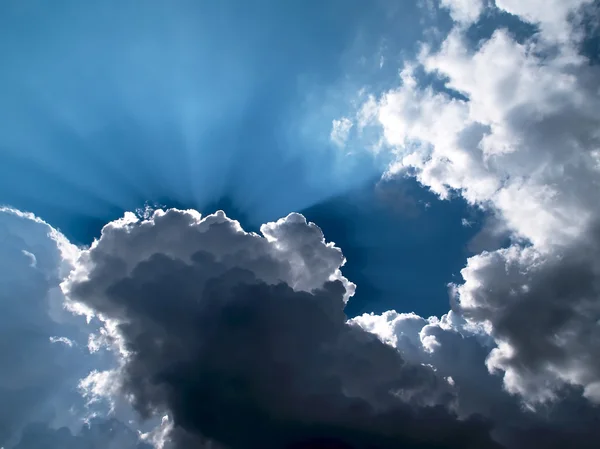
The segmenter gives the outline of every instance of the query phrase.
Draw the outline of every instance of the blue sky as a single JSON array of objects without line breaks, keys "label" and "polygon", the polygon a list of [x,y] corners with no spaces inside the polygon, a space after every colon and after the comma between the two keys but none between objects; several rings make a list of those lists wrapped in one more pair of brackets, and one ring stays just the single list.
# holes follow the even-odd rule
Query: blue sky
[{"label": "blue sky", "polygon": [[[297,3],[179,2],[173,8],[162,2],[145,2],[143,8],[120,2],[4,3],[0,21],[0,55],[5,67],[0,76],[1,157],[0,203],[37,213],[80,244],[89,244],[105,223],[147,203],[196,208],[210,214],[218,206],[250,228],[299,210],[325,228],[327,238],[360,257],[349,257],[347,270],[362,281],[356,301],[347,312],[379,311],[400,302],[422,314],[442,313],[447,306],[446,284],[457,274],[464,256],[464,247],[477,228],[461,229],[461,219],[470,213],[460,200],[425,210],[423,204],[436,202],[435,197],[411,183],[406,212],[388,210],[376,194],[376,182],[389,158],[362,152],[350,156],[329,141],[331,121],[345,110],[353,92],[368,81],[373,92],[397,78],[398,60],[414,53],[424,29],[415,16],[425,22],[433,20],[417,5],[354,1],[312,2]],[[434,280],[425,288],[418,282],[405,282],[416,275],[408,262],[416,256],[424,261],[437,252]],[[431,217],[444,217],[445,226],[430,231]]]},{"label": "blue sky", "polygon": [[600,252],[598,190],[600,183],[600,117],[599,12],[596,0],[308,0],[304,1],[244,0],[6,0],[0,6],[0,449],[204,449],[300,449],[322,443],[350,449],[597,448],[600,395]]}]

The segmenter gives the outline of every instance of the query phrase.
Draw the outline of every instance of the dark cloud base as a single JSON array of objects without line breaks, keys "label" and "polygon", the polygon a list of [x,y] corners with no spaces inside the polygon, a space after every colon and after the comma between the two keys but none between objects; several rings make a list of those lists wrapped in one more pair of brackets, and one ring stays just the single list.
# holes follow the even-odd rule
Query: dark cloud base
[{"label": "dark cloud base", "polygon": [[[105,230],[99,243],[88,251],[87,277],[74,277],[69,287],[72,296],[117,323],[118,337],[128,354],[121,371],[122,392],[132,398],[134,407],[146,418],[156,413],[169,413],[176,429],[171,442],[176,449],[207,445],[206,439],[232,449],[266,449],[320,447],[440,449],[498,447],[489,437],[490,425],[482,419],[458,420],[450,410],[456,398],[449,384],[429,367],[404,362],[400,353],[360,327],[348,324],[344,309],[347,280],[332,280],[308,291],[291,288],[299,279],[314,278],[326,268],[332,277],[341,262],[336,249],[326,245],[319,229],[294,215],[261,229],[271,240],[244,232],[222,215],[212,223],[195,221],[189,213],[172,210],[143,224],[122,225]],[[151,257],[131,258],[130,248],[142,248]],[[160,252],[161,242],[174,242],[166,248],[169,255]],[[179,238],[187,244],[179,247]]]}]

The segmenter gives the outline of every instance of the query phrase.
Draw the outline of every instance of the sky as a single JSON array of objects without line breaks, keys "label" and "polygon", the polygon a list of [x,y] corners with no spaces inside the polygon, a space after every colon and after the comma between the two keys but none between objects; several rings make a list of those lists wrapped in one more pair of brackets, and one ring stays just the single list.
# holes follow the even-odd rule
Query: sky
[{"label": "sky", "polygon": [[599,8],[594,0],[253,1],[7,1],[0,4],[0,337],[0,449],[205,449],[370,448],[451,449],[592,448],[599,441],[600,399],[600,275],[597,190],[600,186]]},{"label": "sky", "polygon": [[[327,238],[337,243],[346,238],[345,221],[360,227],[353,232],[366,235],[391,234],[374,243],[344,242],[345,252],[361,249],[372,253],[348,260],[348,269],[366,279],[359,300],[384,302],[375,307],[351,306],[349,312],[384,311],[400,299],[408,304],[408,308],[424,315],[443,314],[447,307],[447,283],[458,274],[465,256],[462,247],[476,228],[461,229],[461,218],[474,221],[463,203],[440,204],[421,214],[422,205],[436,203],[426,189],[412,189],[409,201],[416,206],[380,207],[386,224],[376,230],[367,207],[322,214],[330,206],[358,194],[384,204],[387,200],[376,193],[376,185],[390,157],[362,151],[349,156],[330,139],[332,122],[347,109],[347,97],[366,82],[371,86],[396,81],[400,55],[414,53],[424,30],[414,22],[415,16],[432,23],[419,4],[400,8],[388,2],[341,2],[278,5],[274,2],[258,2],[252,8],[237,2],[181,2],[171,8],[163,2],[146,2],[143,8],[127,2],[59,3],[51,7],[43,2],[8,2],[2,15],[2,60],[10,61],[0,77],[0,115],[6,125],[0,136],[4,174],[0,183],[0,202],[44,218],[77,244],[91,244],[104,224],[146,204],[196,209],[209,214],[220,208],[253,230],[292,211],[305,211],[323,227],[327,221]],[[433,237],[456,248],[445,253],[429,289],[416,286],[424,284],[399,281],[409,261],[378,254],[377,248],[395,245],[396,252],[412,242]],[[437,208],[445,208],[449,230],[422,232],[436,220]],[[389,293],[377,295],[367,291],[367,283],[381,285]],[[399,239],[393,235],[398,227],[407,228],[411,237]],[[419,246],[438,253],[439,242]],[[362,265],[370,259],[373,274],[366,273]],[[410,209],[404,215],[396,212],[397,207]],[[385,66],[386,56],[395,62]],[[381,268],[391,271],[382,277]]]}]

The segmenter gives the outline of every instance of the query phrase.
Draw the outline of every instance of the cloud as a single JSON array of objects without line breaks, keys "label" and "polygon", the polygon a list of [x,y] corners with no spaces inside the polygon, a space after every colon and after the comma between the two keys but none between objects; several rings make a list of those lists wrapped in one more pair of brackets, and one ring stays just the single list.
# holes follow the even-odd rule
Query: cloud
[{"label": "cloud", "polygon": [[181,448],[178,439],[213,441],[231,448],[307,447],[326,442],[357,447],[492,447],[486,422],[475,418],[458,420],[451,410],[456,397],[450,384],[425,365],[406,362],[395,350],[358,326],[346,323],[343,304],[355,287],[339,272],[344,260],[340,250],[331,243],[326,243],[320,229],[296,213],[261,227],[262,235],[248,233],[221,212],[202,218],[197,212],[170,209],[141,221],[131,215],[106,225],[99,240],[83,252],[77,267],[63,287],[70,297],[92,308],[106,321],[114,324],[116,343],[122,355],[122,365],[118,371],[120,390],[143,416],[170,416],[170,431],[161,439]]},{"label": "cloud", "polygon": [[414,314],[389,311],[380,315],[366,314],[354,318],[350,321],[379,336],[382,341],[399,350],[405,360],[411,363],[422,363],[434,367],[438,375],[449,380],[458,392],[458,398],[456,410],[460,417],[475,413],[483,415],[493,423],[493,438],[508,449],[517,449],[534,447],[544,449],[558,449],[566,447],[576,447],[582,449],[593,449],[600,435],[595,423],[598,418],[598,409],[579,396],[579,392],[569,388],[563,389],[558,400],[550,405],[529,409],[523,407],[518,397],[507,393],[503,388],[503,380],[501,374],[489,374],[485,362],[495,345],[494,341],[482,327],[474,326],[458,314],[452,311],[440,318],[433,317],[426,320]]},{"label": "cloud", "polygon": [[42,221],[31,215],[7,208],[0,208],[0,238],[2,249],[0,253],[0,332],[2,339],[0,346],[0,358],[3,362],[0,379],[0,446],[13,441],[23,426],[33,419],[42,419],[68,423],[71,417],[61,409],[63,405],[55,395],[60,390],[68,397],[66,385],[69,379],[76,375],[78,368],[73,365],[73,360],[78,358],[78,349],[52,343],[53,337],[66,342],[81,336],[70,314],[62,309],[63,298],[59,285],[76,251],[63,236]]},{"label": "cloud", "polygon": [[0,322],[0,359],[2,363],[0,374],[0,447],[24,449],[47,448],[88,448],[92,442],[106,448],[134,449],[120,443],[115,446],[106,445],[109,431],[111,438],[118,438],[124,425],[113,418],[105,417],[94,419],[92,424],[82,429],[83,421],[95,413],[103,411],[103,407],[87,407],[77,390],[78,381],[94,366],[102,366],[107,362],[102,353],[92,357],[87,350],[88,333],[95,330],[94,323],[88,325],[65,308],[68,304],[59,286],[73,267],[79,252],[61,233],[34,215],[4,207],[0,211]]},{"label": "cloud", "polygon": [[477,22],[484,9],[484,5],[483,0],[441,0],[440,5],[444,8],[448,9],[453,20],[459,23],[468,25]]},{"label": "cloud", "polygon": [[[61,289],[95,316],[82,334],[62,322],[38,342],[55,359],[57,351],[82,351],[86,346],[86,332],[94,332],[94,351],[110,346],[119,362],[111,368],[79,352],[54,377],[52,368],[36,371],[44,376],[29,385],[63,385],[84,396],[68,395],[52,405],[58,415],[36,414],[40,404],[28,405],[24,393],[3,399],[19,406],[2,410],[8,413],[29,406],[17,416],[23,417],[6,446],[14,449],[107,447],[133,449],[312,447],[316,444],[343,447],[479,448],[486,447],[559,449],[569,443],[587,449],[600,437],[593,423],[599,416],[587,398],[594,399],[596,373],[593,301],[595,282],[587,269],[597,248],[584,241],[567,257],[555,259],[532,248],[513,247],[473,257],[463,272],[464,284],[457,286],[455,310],[442,317],[425,319],[411,313],[367,314],[347,321],[343,308],[355,286],[340,273],[345,260],[339,248],[326,242],[319,228],[297,213],[261,227],[261,235],[248,233],[221,212],[204,217],[193,211],[156,211],[142,219],[130,213],[104,227],[101,238],[69,262],[74,267]],[[25,245],[12,234],[14,255],[20,255],[23,269],[56,271],[65,262],[48,225],[36,222],[55,256],[51,265],[39,246]],[[527,410],[518,398],[543,393],[550,390],[556,403]],[[578,293],[566,302],[568,313],[573,303],[587,314],[566,313],[562,289]],[[1,228],[23,230],[31,219],[10,213],[15,225]],[[85,417],[86,406],[98,411],[83,426],[72,424]],[[55,418],[79,403],[76,415],[70,420]],[[589,384],[584,390],[560,387],[562,383]],[[39,264],[33,267],[22,249],[34,253]],[[69,376],[65,373],[84,361],[80,374]],[[132,407],[150,422],[141,424]],[[97,405],[107,398],[112,411]],[[573,369],[573,360],[590,361]],[[531,373],[537,373],[537,384],[530,385]],[[541,314],[536,302],[544,300],[545,309]],[[527,316],[527,334],[519,323]],[[62,279],[55,275],[53,286]]]},{"label": "cloud", "polygon": [[517,397],[504,391],[502,375],[490,375],[485,362],[495,345],[494,341],[483,328],[473,326],[458,314],[452,311],[440,318],[432,317],[426,320],[412,313],[401,313],[389,311],[380,315],[366,314],[354,318],[350,321],[379,336],[382,341],[397,349],[407,362],[427,364],[435,368],[437,374],[450,382],[459,393],[456,410],[459,416],[467,416],[474,413],[481,414],[492,422],[494,439],[507,448],[516,449],[535,447],[543,449],[558,449],[566,447],[576,447],[582,449],[594,449],[600,433],[595,424],[598,418],[598,409],[578,396],[579,392],[568,388],[561,391],[559,400],[547,406],[539,406],[535,409],[524,408]]},{"label": "cloud", "polygon": [[332,127],[330,135],[330,140],[335,144],[340,147],[344,147],[349,137],[351,130],[353,126],[353,122],[348,118],[344,117],[340,119],[334,119],[332,122]]},{"label": "cloud", "polygon": [[[476,412],[494,418],[496,425],[506,423],[506,412],[519,413],[518,403],[502,390],[501,377],[490,375],[485,366],[485,359],[493,347],[493,340],[482,330],[471,326],[459,315],[452,311],[440,318],[433,317],[425,319],[413,313],[399,313],[391,310],[380,315],[370,313],[354,318],[350,321],[377,335],[384,342],[397,349],[408,362],[431,365],[442,378],[449,379],[459,392],[459,400],[457,404],[457,412],[466,417]],[[496,411],[501,411],[505,416],[499,416]]]},{"label": "cloud", "polygon": [[403,71],[401,86],[383,95],[374,116],[381,125],[388,144],[395,148],[397,159],[391,170],[415,169],[419,180],[444,198],[451,189],[458,190],[469,202],[493,207],[515,232],[539,246],[562,241],[569,241],[585,228],[592,217],[588,211],[595,209],[589,186],[594,185],[598,172],[598,135],[597,124],[600,119],[597,96],[599,68],[592,65],[573,48],[574,43],[548,48],[535,39],[519,45],[506,30],[498,30],[475,51],[460,30],[454,29],[436,53],[423,52],[420,57],[421,68],[446,80],[446,87],[461,95],[454,95],[418,85],[413,65]]},{"label": "cloud", "polygon": [[[600,337],[599,278],[597,252],[599,211],[596,194],[600,183],[600,67],[593,64],[579,51],[583,37],[580,25],[591,2],[575,0],[564,2],[528,2],[496,1],[497,7],[539,27],[531,38],[518,42],[508,29],[497,29],[490,38],[474,46],[461,26],[455,26],[437,50],[424,46],[416,61],[408,62],[401,73],[400,85],[367,102],[355,115],[364,123],[380,126],[385,143],[395,158],[386,176],[409,172],[443,199],[458,193],[470,203],[496,213],[497,227],[513,239],[510,247],[482,253],[469,259],[462,273],[464,282],[454,287],[454,308],[472,326],[484,329],[496,346],[485,360],[488,368],[502,376],[504,387],[529,406],[561,399],[566,388],[592,402],[600,401],[598,390],[600,372],[594,357]],[[443,82],[444,90],[423,83],[422,72]]]},{"label": "cloud", "polygon": [[600,383],[600,367],[595,356],[600,348],[600,301],[600,270],[598,255],[598,235],[596,231],[563,254],[541,254],[533,248],[523,248],[516,246],[472,257],[462,272],[465,283],[455,288],[462,314],[469,320],[488,324],[498,346],[491,353],[487,361],[489,369],[504,372],[504,384],[509,391],[537,402],[553,399],[563,385],[581,385],[585,397],[594,402],[600,402],[597,387]]}]

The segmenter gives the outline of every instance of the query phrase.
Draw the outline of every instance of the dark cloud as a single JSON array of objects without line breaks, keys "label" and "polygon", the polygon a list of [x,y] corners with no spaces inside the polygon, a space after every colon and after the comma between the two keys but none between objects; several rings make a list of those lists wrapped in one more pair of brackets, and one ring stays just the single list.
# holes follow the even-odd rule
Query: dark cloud
[{"label": "dark cloud", "polygon": [[202,219],[193,212],[170,210],[141,223],[132,218],[106,226],[100,240],[85,253],[66,287],[72,297],[95,310],[116,325],[115,341],[126,356],[119,372],[122,392],[130,396],[136,409],[145,416],[166,413],[172,418],[175,431],[170,437],[189,441],[174,447],[190,447],[189,440],[209,439],[230,448],[337,447],[471,448],[492,447],[487,423],[476,418],[460,420],[450,411],[456,401],[451,386],[429,367],[405,362],[398,352],[358,326],[348,324],[342,308],[352,286],[338,271],[343,261],[340,250],[326,243],[319,229],[296,214],[260,228],[265,237],[247,233],[221,213]]},{"label": "dark cloud", "polygon": [[[587,237],[558,255],[515,246],[471,258],[463,274],[466,282],[456,289],[456,310],[438,320],[393,312],[359,317],[347,322],[343,306],[355,288],[339,271],[345,260],[339,249],[325,241],[320,229],[297,214],[261,227],[262,236],[245,232],[221,213],[202,218],[194,211],[168,210],[141,221],[131,215],[105,226],[102,237],[75,262],[67,241],[44,223],[11,211],[0,222],[5,250],[2,260],[2,332],[9,336],[0,348],[3,359],[15,362],[0,373],[4,446],[13,449],[145,449],[151,446],[162,449],[313,448],[471,448],[488,447],[557,449],[565,447],[592,449],[599,438],[599,410],[594,406],[597,369],[592,352],[596,345],[597,319],[593,298],[597,297],[597,237]],[[91,360],[85,350],[87,336],[60,307],[64,298],[57,286],[71,264],[76,267],[63,289],[96,312],[106,325],[101,338],[115,349],[121,363],[113,373],[92,375],[81,385],[88,400],[111,394],[116,413],[107,418],[105,412],[80,429],[84,404],[75,387],[91,368],[102,369],[101,359]],[[520,400],[537,396],[553,399],[528,411]],[[139,426],[126,401],[150,422]],[[164,413],[170,418],[149,432]],[[564,386],[565,381],[588,388]],[[145,429],[141,439],[135,428]],[[480,325],[491,325],[489,334]],[[491,375],[487,367],[500,369]],[[97,332],[94,324],[86,330]]]},{"label": "dark cloud", "polygon": [[426,364],[434,366],[438,375],[451,380],[457,392],[456,410],[459,416],[468,416],[474,413],[485,416],[492,424],[492,437],[506,448],[515,449],[527,449],[533,447],[541,449],[557,449],[567,447],[575,447],[579,449],[594,449],[600,437],[600,431],[597,424],[600,417],[600,410],[581,396],[581,389],[573,387],[563,388],[555,392],[556,397],[553,402],[530,409],[524,407],[519,396],[507,393],[503,386],[503,379],[500,373],[490,374],[486,367],[486,360],[494,345],[490,336],[469,326],[464,319],[452,311],[440,319],[426,320],[414,314],[401,314],[391,311],[381,315],[367,314],[351,320],[365,329],[378,334],[381,339],[397,349],[408,362]]},{"label": "dark cloud", "polygon": [[600,348],[600,307],[597,300],[600,295],[600,261],[597,256],[600,245],[599,231],[595,228],[566,249],[550,254],[541,253],[532,248],[512,247],[472,258],[463,272],[466,282],[455,290],[462,314],[472,322],[492,325],[491,333],[499,346],[491,352],[488,362],[490,368],[503,370],[505,384],[511,392],[518,393],[531,402],[551,400],[564,385],[580,385],[585,397],[596,403],[600,402],[600,364],[596,356]]}]

